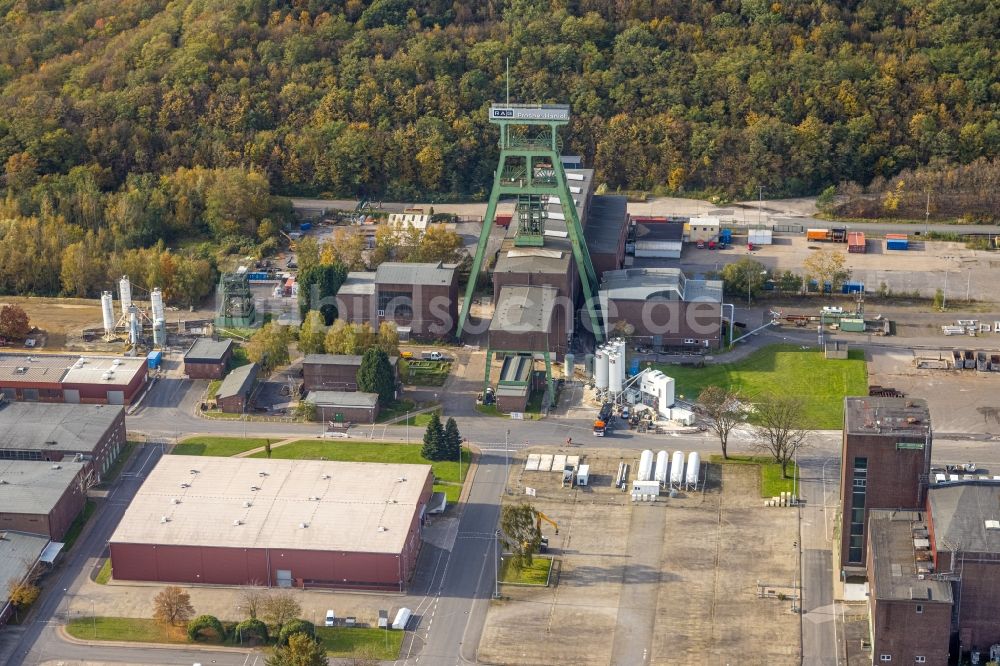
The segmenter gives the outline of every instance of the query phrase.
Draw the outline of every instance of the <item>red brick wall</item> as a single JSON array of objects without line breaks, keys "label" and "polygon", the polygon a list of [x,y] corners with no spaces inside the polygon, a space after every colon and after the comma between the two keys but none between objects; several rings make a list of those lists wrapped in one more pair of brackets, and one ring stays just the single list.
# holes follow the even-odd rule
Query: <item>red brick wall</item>
[{"label": "red brick wall", "polygon": [[225,361],[215,363],[203,362],[187,362],[186,360],[184,367],[185,374],[189,377],[193,379],[197,378],[202,379],[221,379],[225,373],[226,363]]}]

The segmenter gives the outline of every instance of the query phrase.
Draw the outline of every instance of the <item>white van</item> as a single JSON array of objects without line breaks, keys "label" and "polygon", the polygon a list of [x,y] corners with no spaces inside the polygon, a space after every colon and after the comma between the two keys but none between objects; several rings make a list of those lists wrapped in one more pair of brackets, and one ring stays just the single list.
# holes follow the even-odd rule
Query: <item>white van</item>
[{"label": "white van", "polygon": [[405,607],[398,610],[393,622],[392,627],[395,630],[405,630],[412,616],[412,611]]}]

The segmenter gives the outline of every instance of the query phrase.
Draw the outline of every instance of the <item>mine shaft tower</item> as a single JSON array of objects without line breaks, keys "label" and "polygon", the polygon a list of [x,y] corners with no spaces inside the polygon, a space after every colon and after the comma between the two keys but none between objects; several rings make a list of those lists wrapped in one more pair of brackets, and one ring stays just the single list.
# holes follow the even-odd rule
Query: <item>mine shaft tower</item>
[{"label": "mine shaft tower", "polygon": [[512,223],[516,224],[515,247],[544,247],[548,203],[554,198],[559,200],[580,279],[586,308],[596,340],[600,344],[604,337],[597,308],[597,278],[586,244],[581,223],[560,157],[561,142],[558,127],[568,124],[570,117],[569,105],[556,104],[508,104],[493,104],[489,111],[489,120],[500,127],[500,157],[458,324],[457,337],[462,337],[491,231],[494,225],[498,200],[505,195],[516,196],[515,212]]}]

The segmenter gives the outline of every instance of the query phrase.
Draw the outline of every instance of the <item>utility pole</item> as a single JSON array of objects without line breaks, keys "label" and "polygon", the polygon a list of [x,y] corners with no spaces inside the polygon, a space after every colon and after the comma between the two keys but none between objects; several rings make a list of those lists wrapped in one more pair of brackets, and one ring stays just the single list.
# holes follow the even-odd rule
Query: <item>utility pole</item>
[{"label": "utility pole", "polygon": [[509,437],[510,433],[508,428],[505,432],[505,444],[504,448],[505,454],[505,465],[504,488],[504,495],[508,494],[509,463],[508,448]]},{"label": "utility pole", "polygon": [[967,292],[966,301],[968,304],[971,300],[971,269],[968,273],[967,284]]},{"label": "utility pole", "polygon": [[942,295],[942,302],[941,309],[944,310],[946,309],[946,304],[948,284],[948,277],[949,273],[947,270],[945,273],[945,280],[944,287]]},{"label": "utility pole", "polygon": [[759,195],[758,216],[758,228],[761,224],[762,206],[762,198],[763,186],[759,185],[758,188]]},{"label": "utility pole", "polygon": [[925,216],[925,237],[929,232],[929,214],[930,192],[929,188],[926,193]]}]

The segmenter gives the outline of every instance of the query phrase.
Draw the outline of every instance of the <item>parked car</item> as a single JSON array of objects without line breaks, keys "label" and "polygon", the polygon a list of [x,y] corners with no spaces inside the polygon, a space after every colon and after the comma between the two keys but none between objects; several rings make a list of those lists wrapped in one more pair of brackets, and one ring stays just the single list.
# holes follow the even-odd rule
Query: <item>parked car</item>
[{"label": "parked car", "polygon": [[696,245],[697,249],[704,249],[705,247],[705,243],[703,240],[699,240]]},{"label": "parked car", "polygon": [[333,627],[335,623],[335,614],[333,610],[328,610],[326,614],[324,625],[327,627]]},{"label": "parked car", "polygon": [[413,358],[413,352],[411,351],[401,351],[400,353],[400,357],[405,359],[409,359]]},{"label": "parked car", "polygon": [[421,360],[443,361],[447,361],[450,359],[438,351],[423,351],[421,354]]}]

